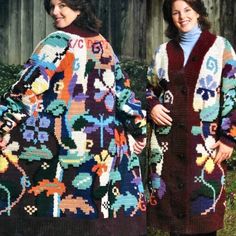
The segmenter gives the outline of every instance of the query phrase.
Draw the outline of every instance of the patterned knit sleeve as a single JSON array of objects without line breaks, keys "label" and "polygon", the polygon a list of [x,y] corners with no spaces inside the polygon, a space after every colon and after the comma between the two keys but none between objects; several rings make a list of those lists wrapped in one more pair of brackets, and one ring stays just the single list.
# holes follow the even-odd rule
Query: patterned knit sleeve
[{"label": "patterned knit sleeve", "polygon": [[117,115],[121,121],[122,121],[125,126],[126,130],[136,139],[142,139],[146,137],[146,119],[141,107],[141,102],[135,98],[135,95],[133,91],[131,91],[130,86],[130,82],[128,77],[126,73],[123,72],[121,68],[117,57],[115,55],[115,72],[116,88],[117,110]]},{"label": "patterned knit sleeve", "polygon": [[220,136],[220,140],[225,144],[232,147],[235,147],[236,141],[236,56],[233,48],[230,43],[226,40],[225,41],[225,48],[223,56],[223,60],[222,81],[222,98],[221,117]]},{"label": "patterned knit sleeve", "polygon": [[19,74],[19,80],[12,86],[10,90],[1,97],[0,104],[0,135],[2,136],[6,133],[10,132],[17,124],[22,122],[27,119],[27,117],[33,114],[37,109],[40,99],[40,95],[46,91],[49,87],[49,83],[50,79],[53,75],[68,46],[68,39],[65,37],[60,37],[60,35],[56,33],[52,33],[38,44],[31,56],[25,65],[23,70]]},{"label": "patterned knit sleeve", "polygon": [[155,105],[160,104],[159,97],[162,91],[162,87],[159,84],[159,78],[157,69],[158,57],[159,52],[160,54],[160,49],[158,48],[155,52],[151,64],[148,68],[147,77],[147,87],[146,91],[147,107],[147,112],[150,113],[152,109],[153,109]]}]

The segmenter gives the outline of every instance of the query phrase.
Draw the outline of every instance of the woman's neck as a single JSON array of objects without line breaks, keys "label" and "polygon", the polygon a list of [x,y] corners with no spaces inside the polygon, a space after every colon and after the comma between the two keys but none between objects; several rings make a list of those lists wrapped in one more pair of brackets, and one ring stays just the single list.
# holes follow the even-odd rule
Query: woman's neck
[{"label": "woman's neck", "polygon": [[181,32],[179,35],[179,42],[181,47],[182,47],[184,54],[184,65],[185,65],[188,59],[193,48],[200,36],[202,31],[201,29],[197,24],[191,31],[187,32]]},{"label": "woman's neck", "polygon": [[187,32],[180,32],[179,37],[180,35],[179,39],[180,37],[180,42],[188,42],[197,41],[197,40],[199,37],[202,31],[200,27],[197,24],[191,31]]}]

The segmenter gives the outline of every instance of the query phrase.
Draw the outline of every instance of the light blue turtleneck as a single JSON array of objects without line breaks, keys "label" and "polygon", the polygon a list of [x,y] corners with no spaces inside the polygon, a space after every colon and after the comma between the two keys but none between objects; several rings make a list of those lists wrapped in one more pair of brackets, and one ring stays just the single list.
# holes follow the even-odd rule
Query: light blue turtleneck
[{"label": "light blue turtleneck", "polygon": [[183,33],[181,31],[180,36],[180,46],[182,47],[184,54],[184,65],[185,65],[187,61],[194,46],[199,38],[202,31],[198,25],[191,30],[191,31]]}]

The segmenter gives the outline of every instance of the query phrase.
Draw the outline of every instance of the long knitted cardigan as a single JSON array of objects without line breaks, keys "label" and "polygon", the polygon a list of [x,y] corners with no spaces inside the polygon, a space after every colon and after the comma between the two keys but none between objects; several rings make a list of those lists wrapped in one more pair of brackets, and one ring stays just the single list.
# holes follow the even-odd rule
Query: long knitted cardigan
[{"label": "long knitted cardigan", "polygon": [[130,89],[129,81],[122,71],[119,62],[110,45],[101,35],[77,28],[73,24],[62,30],[52,33],[39,43],[20,75],[19,80],[1,100],[0,111],[0,131],[7,145],[0,155],[0,231],[1,235],[62,235],[129,235],[137,235],[145,233],[145,201],[138,156],[131,152],[127,136],[127,131],[136,139],[141,139],[145,137],[146,128],[145,119],[141,109],[141,105]]},{"label": "long knitted cardigan", "polygon": [[196,43],[184,67],[184,54],[178,40],[173,40],[160,46],[155,54],[154,60],[148,71],[148,79],[147,100],[149,113],[156,104],[162,104],[169,109],[173,122],[172,126],[156,126],[150,120],[152,129],[150,150],[149,154],[150,176],[149,182],[150,196],[148,207],[147,220],[148,224],[162,229],[162,230],[189,234],[210,233],[223,227],[223,219],[225,207],[225,181],[226,167],[224,161],[221,165],[213,163],[216,151],[211,148],[217,140],[221,140],[224,144],[234,147],[236,138],[236,102],[236,55],[230,43],[222,37],[213,35],[205,30]]}]

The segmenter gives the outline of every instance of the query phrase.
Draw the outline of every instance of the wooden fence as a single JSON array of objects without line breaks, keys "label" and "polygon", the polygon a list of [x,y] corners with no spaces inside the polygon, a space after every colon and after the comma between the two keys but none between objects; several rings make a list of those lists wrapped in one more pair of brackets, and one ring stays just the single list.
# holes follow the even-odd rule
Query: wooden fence
[{"label": "wooden fence", "polygon": [[[55,30],[52,25],[52,21],[43,8],[43,0],[0,0],[0,62],[11,64],[21,64],[25,62],[38,42],[42,39],[49,33]],[[98,15],[103,21],[103,27],[101,33],[109,40],[113,47],[115,52],[120,56],[137,59],[145,58],[146,54],[145,38],[146,16],[146,0],[93,0],[95,4]]]},{"label": "wooden fence", "polygon": [[51,20],[46,14],[44,10],[42,5],[43,1],[39,0],[0,0],[0,40],[1,38],[0,47],[0,62],[11,64],[21,64],[28,58],[39,41],[45,37],[48,33],[53,31],[53,28]]},{"label": "wooden fence", "polygon": [[[108,39],[119,57],[150,61],[152,55],[155,48],[161,43],[167,40],[164,35],[165,24],[163,20],[161,9],[163,0],[91,0],[94,2],[98,16],[103,22],[103,26],[101,33]],[[26,61],[39,41],[45,37],[46,35],[54,30],[51,19],[46,13],[43,7],[43,0],[0,0],[0,62],[11,64],[21,64]],[[212,24],[212,31],[225,37],[236,47],[236,1],[230,0],[204,0],[209,13],[209,17]]]},{"label": "wooden fence", "polygon": [[127,58],[142,59],[146,59],[146,8],[147,0],[93,0],[95,6],[97,6],[97,13],[99,17],[103,22],[103,27],[101,33],[109,40],[113,47],[115,52],[120,56]]}]

